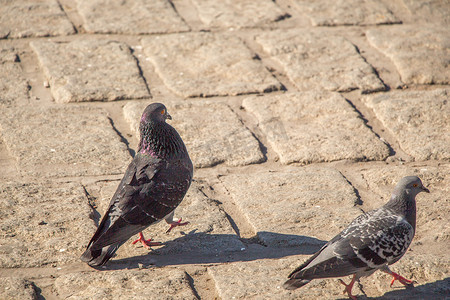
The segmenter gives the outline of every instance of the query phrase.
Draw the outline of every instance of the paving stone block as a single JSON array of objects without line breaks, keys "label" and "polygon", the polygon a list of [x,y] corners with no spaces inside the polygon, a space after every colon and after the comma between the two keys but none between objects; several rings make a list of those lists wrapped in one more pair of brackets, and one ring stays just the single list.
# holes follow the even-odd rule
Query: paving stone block
[{"label": "paving stone block", "polygon": [[340,173],[334,169],[313,167],[291,168],[281,171],[272,171],[256,172],[249,174],[233,174],[220,177],[223,183],[240,210],[245,216],[262,242],[269,246],[278,246],[323,245],[323,241],[317,239],[326,240],[330,239],[352,221],[359,212],[354,206],[358,199],[352,187]]},{"label": "paving stone block", "polygon": [[136,60],[132,55],[129,47],[125,43],[107,40],[94,40],[84,39],[67,42],[34,41],[29,44],[36,53],[45,75],[50,83],[51,92],[56,102],[109,101],[131,98],[146,98],[151,96],[140,73]]},{"label": "paving stone block", "polygon": [[[239,262],[209,267],[208,272],[213,278],[219,297],[224,300],[233,299],[313,299],[343,299],[342,293],[343,287],[336,278],[314,280],[300,289],[291,291],[285,290],[282,286],[291,272],[309,257],[300,255],[276,260],[263,260],[248,262]],[[362,278],[361,282],[368,297],[382,297],[379,299],[423,299],[427,298],[440,299],[448,293],[448,280],[444,279],[450,264],[445,260],[426,255],[412,256],[408,254],[391,268],[407,278],[413,278],[421,282],[413,289],[395,289],[389,287],[390,277],[380,271],[371,276]],[[363,295],[356,283],[352,294],[359,296]],[[342,278],[346,283],[350,282],[350,276]]]},{"label": "paving stone block", "polygon": [[77,0],[77,8],[84,21],[84,26],[88,32],[95,33],[143,34],[162,33],[189,31],[189,28],[172,7],[170,1],[164,0],[154,0],[150,1],[138,0],[112,1],[104,0]]},{"label": "paving stone block", "polygon": [[322,29],[293,29],[289,30],[277,30],[256,35],[255,39],[271,57],[282,65],[290,80],[301,90],[318,90],[323,89],[342,92],[356,89],[360,89],[364,92],[370,92],[384,90],[385,86],[378,77],[371,65],[367,63],[353,44],[344,38],[331,31]]},{"label": "paving stone block", "polygon": [[18,57],[14,49],[4,49],[0,49],[0,74],[6,75],[8,76],[0,76],[0,107],[10,107],[12,106],[21,100],[28,100],[28,92],[29,86],[27,80],[24,78],[21,66],[18,62]]},{"label": "paving stone block", "polygon": [[313,26],[329,26],[352,25],[369,25],[386,24],[401,23],[401,20],[396,17],[382,2],[374,0],[367,0],[363,1],[355,0],[343,0],[331,1],[321,0],[317,1],[295,0],[294,2],[298,9],[309,17]]},{"label": "paving stone block", "polygon": [[167,87],[179,95],[186,97],[239,95],[237,94],[258,93],[280,89],[281,85],[244,44],[241,40],[233,36],[216,33],[196,33],[178,34],[145,38],[142,39],[144,50],[150,61],[154,64],[156,71]]},{"label": "paving stone block", "polygon": [[0,44],[0,63],[3,64],[7,62],[19,62],[19,59],[17,51],[14,47]]},{"label": "paving stone block", "polygon": [[266,23],[273,22],[283,19],[289,16],[289,15],[283,12],[283,10],[272,1],[268,0],[238,0],[216,1],[193,0],[193,3],[197,9],[199,17],[204,24],[211,27],[229,27],[234,28],[259,26]]},{"label": "paving stone block", "polygon": [[279,156],[282,163],[286,164],[297,162],[304,164],[345,159],[358,160],[384,160],[389,154],[389,149],[364,123],[360,116],[342,96],[337,93],[323,92],[304,92],[302,93],[287,93],[279,95],[259,97],[254,96],[244,99],[243,104],[244,108],[255,115],[261,128],[265,134],[271,146]]},{"label": "paving stone block", "polygon": [[58,2],[54,0],[2,0],[0,6],[0,38],[17,38],[32,37],[53,36],[75,34],[73,26],[61,8]]},{"label": "paving stone block", "polygon": [[397,68],[403,82],[409,84],[450,84],[450,64],[448,64],[450,48],[450,29],[438,25],[432,26],[414,26],[410,26],[386,27],[368,30],[366,34],[369,43],[390,58]]},{"label": "paving stone block", "polygon": [[420,20],[426,23],[431,23],[450,24],[450,2],[447,0],[403,0],[404,5],[405,5],[413,16],[415,20]]},{"label": "paving stone block", "polygon": [[[185,143],[195,167],[208,167],[222,163],[232,166],[246,165],[263,161],[264,157],[260,150],[258,142],[253,136],[251,132],[245,127],[228,105],[222,103],[211,101],[203,102],[184,100],[186,101],[176,101],[164,102],[173,118],[169,123],[179,132]],[[139,122],[143,111],[149,103],[137,102],[129,102],[124,107],[124,112],[125,118],[130,124],[132,130],[139,137]]]},{"label": "paving stone block", "polygon": [[187,275],[184,271],[176,269],[160,269],[128,270],[122,270],[106,272],[82,272],[69,274],[58,277],[54,283],[54,287],[58,295],[62,299],[147,299],[163,299],[167,300],[184,299],[197,299],[190,286],[189,280]]},{"label": "paving stone block", "polygon": [[34,288],[33,283],[29,281],[22,278],[14,277],[0,277],[0,299],[9,300],[35,300],[39,298]]},{"label": "paving stone block", "polygon": [[0,227],[0,264],[2,268],[36,267],[77,261],[85,245],[86,238],[94,227],[94,223],[90,217],[91,211],[83,188],[80,184],[72,183],[53,183],[49,182],[41,183],[29,183],[7,182],[0,185]]},{"label": "paving stone block", "polygon": [[[143,232],[146,238],[151,238],[155,241],[164,243],[163,247],[154,247],[150,258],[148,250],[138,244],[132,246],[132,241],[139,236],[133,237],[118,250],[116,259],[127,259],[132,258],[144,263],[150,261],[151,263],[158,262],[159,255],[163,255],[186,254],[190,253],[194,255],[219,255],[239,251],[246,246],[239,239],[228,220],[225,213],[214,200],[206,197],[200,190],[205,183],[194,181],[182,202],[175,211],[175,218],[182,218],[183,222],[188,220],[189,224],[184,226],[175,228],[168,234],[165,234],[169,226],[165,221],[152,225]],[[119,182],[110,184],[116,186],[112,190],[109,184],[102,188],[101,211],[99,211],[102,216],[107,208],[110,200]]]},{"label": "paving stone block", "polygon": [[113,128],[105,110],[98,108],[72,105],[72,106],[38,107],[21,107],[19,114],[17,108],[5,109],[0,116],[0,131],[11,156],[16,157],[20,173],[25,176],[29,175],[35,177],[96,175],[113,174],[120,174],[124,172],[131,158],[125,144],[121,142],[120,138]]},{"label": "paving stone block", "polygon": [[364,98],[365,103],[372,108],[376,116],[383,124],[396,138],[400,144],[401,149],[418,160],[450,160],[450,104],[448,100],[450,97],[450,89],[439,89],[431,91],[394,91],[389,93],[376,95],[371,95]]}]

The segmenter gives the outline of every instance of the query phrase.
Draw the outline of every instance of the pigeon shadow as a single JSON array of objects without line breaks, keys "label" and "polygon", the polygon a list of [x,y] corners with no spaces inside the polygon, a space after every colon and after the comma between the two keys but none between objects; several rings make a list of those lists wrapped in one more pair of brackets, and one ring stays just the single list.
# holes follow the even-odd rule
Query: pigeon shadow
[{"label": "pigeon shadow", "polygon": [[99,270],[133,269],[152,266],[153,265],[158,267],[178,265],[195,264],[214,264],[244,261],[250,261],[262,259],[273,259],[286,257],[294,255],[311,255],[318,251],[326,242],[312,237],[297,235],[284,234],[269,232],[258,232],[257,236],[250,239],[244,239],[232,234],[210,234],[194,230],[180,237],[165,243],[160,248],[156,248],[145,255],[113,260]]},{"label": "pigeon shadow", "polygon": [[411,300],[434,299],[450,299],[450,277],[433,282],[420,285],[413,287],[400,288],[386,293],[380,297],[362,297],[359,299],[383,299],[387,300],[406,299]]}]

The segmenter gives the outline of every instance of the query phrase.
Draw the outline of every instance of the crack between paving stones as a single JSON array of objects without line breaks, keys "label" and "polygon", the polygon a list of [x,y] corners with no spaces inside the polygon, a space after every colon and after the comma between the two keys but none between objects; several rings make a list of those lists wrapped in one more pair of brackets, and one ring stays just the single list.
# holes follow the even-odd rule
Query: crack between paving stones
[{"label": "crack between paving stones", "polygon": [[224,209],[221,205],[223,203],[218,200],[213,199],[207,195],[204,191],[202,187],[199,187],[199,191],[208,199],[215,203],[219,208],[225,215],[232,228],[235,232],[239,239],[241,239],[240,231],[236,223],[233,219]]},{"label": "crack between paving stones", "polygon": [[[143,81],[147,90],[149,96],[148,97],[149,99],[153,98],[153,97],[150,90],[148,83],[145,77],[142,69],[138,59],[134,54],[134,49],[128,46],[129,50],[130,50],[131,54],[134,59],[136,63],[136,65],[138,69],[139,74]],[[142,97],[145,98],[147,97]]]},{"label": "crack between paving stones", "polygon": [[188,23],[185,19],[178,11],[172,0],[167,0],[169,4],[170,4],[172,8],[178,16],[184,23],[189,29],[188,31],[182,31],[182,30],[179,32],[188,32],[192,30],[191,26]]},{"label": "crack between paving stones", "polygon": [[31,283],[36,294],[36,299],[39,300],[46,300],[46,298],[41,294],[43,294],[43,290],[33,282]]},{"label": "crack between paving stones", "polygon": [[[248,219],[240,210],[234,199],[230,196],[230,200],[235,207],[238,212],[237,213],[241,215],[241,219],[246,223],[246,227],[251,228],[251,229],[253,236],[249,237],[250,238],[245,238],[241,236],[239,228],[237,224],[231,216],[226,211],[222,206],[218,206],[225,214],[233,229],[238,237],[240,241],[246,245],[253,244],[258,244],[267,247],[267,245],[259,238],[258,233],[254,227],[248,220]],[[220,176],[218,176],[218,179],[220,183],[227,193],[230,195],[229,191],[226,187],[224,183],[220,180]]]},{"label": "crack between paving stones", "polygon": [[116,127],[112,118],[108,117],[108,118],[113,129],[120,138],[122,143],[123,142],[126,145],[127,149],[127,150],[132,157],[134,158],[135,154],[135,150],[133,150],[130,146],[128,141],[121,133]]},{"label": "crack between paving stones", "polygon": [[[260,161],[255,162],[255,164],[258,163],[268,162],[268,158],[267,154],[268,150],[266,146],[262,143],[260,139],[245,123],[243,119],[231,106],[227,105],[236,116],[244,128],[248,130],[258,143],[259,147],[259,149],[261,152],[263,156]],[[240,107],[244,108],[241,106],[240,106]]]},{"label": "crack between paving stones", "polygon": [[359,55],[367,65],[369,65],[374,73],[383,85],[383,88],[376,89],[372,90],[361,90],[361,94],[369,94],[378,92],[383,91],[387,91],[391,90],[391,87],[384,82],[378,72],[372,64],[370,64],[362,54],[358,46],[351,41],[347,39],[347,41],[351,43],[355,48],[355,49]]},{"label": "crack between paving stones", "polygon": [[[347,182],[352,188],[357,198],[354,202],[353,206],[355,207],[363,205],[363,202],[359,193],[359,192],[349,179],[340,171],[339,172]],[[364,213],[365,213],[364,210],[363,211],[361,207],[357,207]]]},{"label": "crack between paving stones", "polygon": [[194,281],[193,277],[190,274],[185,271],[186,272],[184,272],[188,281],[190,287],[194,295],[197,299],[201,300],[201,298],[195,287]]},{"label": "crack between paving stones", "polygon": [[71,19],[68,14],[65,10],[63,6],[60,2],[61,1],[56,1],[58,5],[61,10],[65,15],[66,19],[70,22],[74,30],[74,35],[80,32],[78,30],[75,25],[75,24]]},{"label": "crack between paving stones", "polygon": [[[348,99],[345,95],[342,95],[349,105],[356,111],[366,127],[370,129],[380,141],[381,141],[388,147],[389,153],[388,157],[395,156],[396,154],[396,152],[392,146],[388,143],[386,139],[382,138],[373,128],[372,126],[368,124],[370,122],[369,121],[362,113],[353,103],[353,102]],[[386,157],[384,160],[385,160],[388,158]]]},{"label": "crack between paving stones", "polygon": [[86,197],[88,201],[88,204],[91,208],[92,212],[89,217],[93,220],[96,226],[98,228],[101,217],[101,215],[96,208],[97,208],[97,206],[95,202],[96,198],[90,194],[87,190],[85,185],[81,184],[81,187],[82,185]]},{"label": "crack between paving stones", "polygon": [[[288,91],[288,89],[284,83],[282,82],[285,80],[280,80],[280,78],[276,75],[277,73],[281,75],[284,79],[283,72],[282,72],[278,70],[283,70],[283,67],[273,60],[273,58],[269,56],[269,57],[264,58],[265,60],[266,59],[271,63],[275,64],[276,67],[273,67],[269,64],[263,63],[263,59],[258,53],[264,53],[264,50],[260,51],[255,51],[255,49],[248,43],[246,39],[241,36],[239,37],[242,42],[252,53],[253,54],[252,59],[254,59],[259,60],[262,66],[277,80],[280,85],[280,87],[278,88],[274,86],[271,86],[267,88],[263,91],[263,93],[267,93],[281,91]],[[258,47],[262,47],[259,44]],[[255,93],[258,94],[262,94],[260,93]],[[289,80],[289,78],[285,79]],[[290,14],[289,17],[291,17]]]},{"label": "crack between paving stones", "polygon": [[[410,161],[414,161],[414,157],[409,154],[402,148],[400,143],[393,132],[382,123],[380,119],[379,120],[375,114],[373,117],[375,121],[374,123],[378,123],[380,128],[381,132],[386,132],[387,138],[382,137],[379,133],[374,130],[373,127],[368,124],[368,120],[352,101],[355,101],[349,99],[346,95],[342,95],[345,99],[361,117],[364,123],[376,136],[378,138],[388,147],[389,152],[389,156],[384,159],[384,162],[391,157],[397,156],[399,161],[404,161],[404,157],[405,158]],[[360,105],[370,110],[374,113],[374,112],[363,103],[357,99],[356,101]],[[391,144],[388,140],[392,140]],[[395,145],[396,149],[391,145]],[[397,149],[398,151],[394,150]]]},{"label": "crack between paving stones", "polygon": [[[381,122],[370,108],[369,108],[363,103],[357,99],[355,102],[369,110],[371,110],[374,115],[373,117],[375,125],[376,123],[380,124],[378,126],[382,132],[383,132],[388,136],[385,139],[383,136],[373,129],[373,127],[368,124],[368,120],[357,106],[353,102],[355,99],[351,100],[351,97],[349,98],[350,95],[341,94],[344,98],[353,108],[360,116],[364,123],[375,135],[377,137],[387,146],[389,151],[389,155],[384,161],[392,157],[397,156],[400,161],[404,161],[404,157],[408,160],[414,160],[414,157],[407,153],[401,146],[394,133]],[[391,145],[395,145],[396,149]],[[391,144],[388,140],[392,141]],[[397,149],[398,151],[394,150]]]}]

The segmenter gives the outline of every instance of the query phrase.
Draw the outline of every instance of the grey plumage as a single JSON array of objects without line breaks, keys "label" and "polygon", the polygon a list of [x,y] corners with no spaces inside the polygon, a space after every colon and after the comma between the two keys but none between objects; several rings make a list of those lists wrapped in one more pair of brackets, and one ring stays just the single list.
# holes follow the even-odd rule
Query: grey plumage
[{"label": "grey plumage", "polygon": [[99,266],[105,264],[114,254],[120,246],[132,236],[140,232],[152,224],[164,219],[172,221],[173,211],[183,199],[190,185],[193,174],[193,166],[183,141],[175,129],[164,121],[171,118],[164,105],[159,103],[153,103],[145,109],[141,119],[140,128],[140,141],[138,150],[110,202],[109,207],[81,259],[92,266]]},{"label": "grey plumage", "polygon": [[421,180],[415,176],[409,176],[401,179],[395,188],[389,202],[382,207],[361,215],[352,221],[349,226],[331,240],[316,253],[289,275],[289,280],[285,282],[284,287],[291,290],[301,287],[314,279],[322,278],[339,277],[350,275],[354,275],[352,282],[347,286],[346,291],[352,299],[351,288],[354,282],[363,276],[367,276],[379,269],[392,275],[403,283],[408,281],[402,277],[390,271],[388,266],[398,261],[406,252],[415,234],[416,216],[416,205],[415,198],[417,194],[423,191],[429,192],[422,184]]}]

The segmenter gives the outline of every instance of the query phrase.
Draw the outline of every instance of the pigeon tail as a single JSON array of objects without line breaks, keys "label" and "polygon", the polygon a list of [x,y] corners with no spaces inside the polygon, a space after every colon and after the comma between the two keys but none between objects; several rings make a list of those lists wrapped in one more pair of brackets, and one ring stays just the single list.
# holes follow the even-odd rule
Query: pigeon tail
[{"label": "pigeon tail", "polygon": [[309,283],[312,280],[298,279],[288,279],[283,285],[284,288],[288,290],[294,290],[303,286]]},{"label": "pigeon tail", "polygon": [[123,243],[124,242],[119,242],[103,248],[96,250],[92,250],[90,246],[81,256],[81,260],[85,262],[89,265],[93,267],[96,267],[101,266],[108,262],[113,255],[114,255],[117,250]]}]

